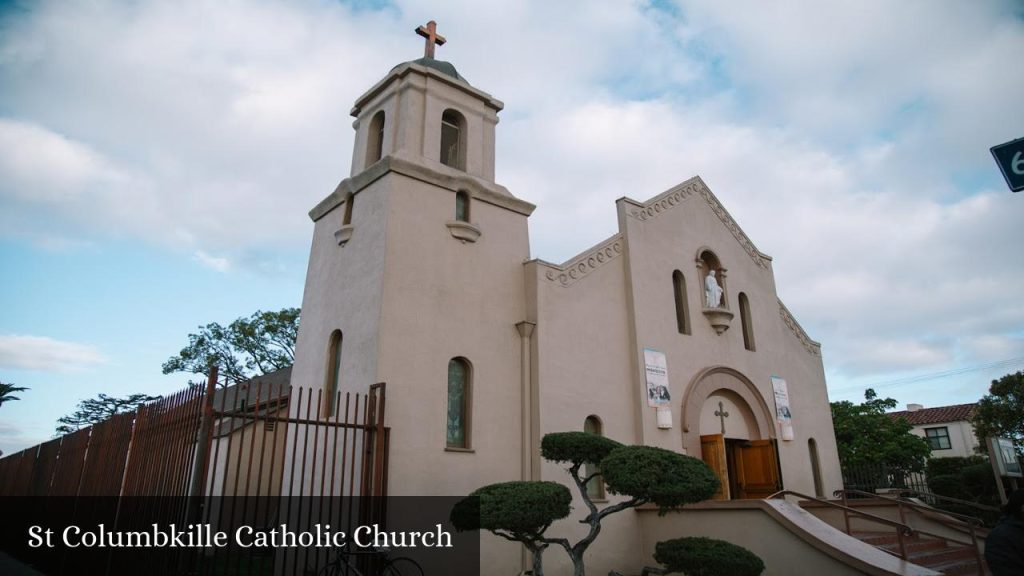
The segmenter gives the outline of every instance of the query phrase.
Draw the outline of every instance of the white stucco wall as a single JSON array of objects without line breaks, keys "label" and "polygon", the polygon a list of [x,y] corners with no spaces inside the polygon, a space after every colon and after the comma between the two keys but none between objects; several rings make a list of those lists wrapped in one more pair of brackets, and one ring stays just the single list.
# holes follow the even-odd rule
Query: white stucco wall
[{"label": "white stucco wall", "polygon": [[917,425],[912,428],[911,432],[921,437],[926,437],[926,429],[935,428],[946,428],[949,436],[950,444],[950,449],[933,449],[929,457],[933,458],[952,457],[965,457],[977,454],[976,449],[980,444],[975,436],[973,428],[970,422],[962,421]]}]

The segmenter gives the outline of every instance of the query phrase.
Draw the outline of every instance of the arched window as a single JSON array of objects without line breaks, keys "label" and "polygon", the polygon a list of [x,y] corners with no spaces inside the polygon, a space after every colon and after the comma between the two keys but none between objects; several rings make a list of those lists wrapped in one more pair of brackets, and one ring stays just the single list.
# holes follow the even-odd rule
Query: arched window
[{"label": "arched window", "polygon": [[470,222],[470,196],[468,192],[463,190],[459,190],[456,195],[455,220],[462,222]]},{"label": "arched window", "polygon": [[344,202],[345,203],[343,216],[343,220],[342,225],[346,226],[351,224],[352,214],[354,202],[354,194],[350,192],[346,194]]},{"label": "arched window", "polygon": [[330,416],[334,414],[335,402],[340,387],[342,352],[342,331],[336,330],[331,334],[327,359],[326,381],[323,388],[324,394],[322,408],[323,416]]},{"label": "arched window", "polygon": [[809,456],[812,472],[815,494],[817,497],[824,497],[824,490],[821,475],[820,465],[816,441],[812,437],[808,441]]},{"label": "arched window", "polygon": [[471,366],[465,358],[452,358],[448,365],[447,421],[446,432],[446,446],[450,448],[461,448],[465,449],[470,447],[470,420]]},{"label": "arched window", "polygon": [[[586,487],[588,496],[592,499],[601,499],[605,498],[605,489],[603,479],[599,476],[593,478],[587,482]],[[584,433],[594,434],[599,436],[603,435],[602,424],[599,418],[593,414],[585,418],[584,427]],[[585,478],[601,471],[598,465],[590,462],[586,462],[584,468]]]},{"label": "arched window", "polygon": [[383,150],[385,115],[384,111],[380,110],[374,115],[369,126],[367,141],[366,168],[368,167],[381,159]]},{"label": "arched window", "polygon": [[440,161],[444,164],[460,170],[465,170],[465,119],[461,114],[452,109],[447,109],[442,115]]},{"label": "arched window", "polygon": [[686,286],[685,278],[679,270],[673,271],[673,283],[676,315],[678,332],[681,334],[691,334],[690,319],[688,309]]},{"label": "arched window", "polygon": [[739,304],[741,319],[743,340],[745,348],[751,351],[755,351],[755,343],[752,325],[752,321],[749,303],[748,299],[745,293],[739,292]]}]

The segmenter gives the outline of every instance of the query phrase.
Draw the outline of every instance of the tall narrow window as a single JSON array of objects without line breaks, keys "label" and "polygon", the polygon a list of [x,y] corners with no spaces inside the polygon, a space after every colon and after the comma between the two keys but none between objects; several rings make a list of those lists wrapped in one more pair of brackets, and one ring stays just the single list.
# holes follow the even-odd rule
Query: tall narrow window
[{"label": "tall narrow window", "polygon": [[809,455],[811,464],[815,495],[819,497],[824,497],[824,492],[817,446],[815,439],[811,438],[808,442]]},{"label": "tall narrow window", "polygon": [[[605,496],[605,489],[603,479],[599,476],[589,479],[586,485],[587,493],[591,499],[603,499]],[[584,424],[584,432],[590,434],[602,436],[602,425],[600,420],[597,416],[591,415],[586,418]],[[596,463],[586,462],[584,468],[584,473],[587,478],[601,471]]]},{"label": "tall narrow window", "polygon": [[346,226],[351,224],[352,214],[354,202],[354,194],[350,192],[346,194],[344,202],[345,203],[343,216],[343,220],[342,225]]},{"label": "tall narrow window", "polygon": [[440,161],[444,164],[461,170],[465,170],[465,121],[461,114],[450,108],[444,112],[442,116]]},{"label": "tall narrow window", "polygon": [[324,417],[333,415],[335,406],[335,400],[340,387],[342,351],[342,331],[336,330],[331,334],[329,347],[326,380],[323,390],[324,396],[322,399],[323,413]]},{"label": "tall narrow window", "polygon": [[469,362],[463,358],[453,358],[448,365],[447,425],[446,430],[446,446],[450,448],[469,448],[469,414],[471,386],[471,368]]},{"label": "tall narrow window", "polygon": [[746,293],[739,293],[739,305],[741,317],[743,339],[745,348],[751,351],[755,351],[755,343],[752,325],[752,321],[749,303]]},{"label": "tall narrow window", "polygon": [[691,332],[687,298],[685,276],[677,269],[673,274],[673,281],[675,305],[678,332],[681,334],[690,334]]},{"label": "tall narrow window", "polygon": [[456,193],[456,199],[455,220],[462,222],[470,222],[470,197],[468,192],[463,190]]},{"label": "tall narrow window", "polygon": [[366,168],[381,159],[383,150],[385,116],[384,111],[379,111],[373,116],[368,131],[367,146]]}]

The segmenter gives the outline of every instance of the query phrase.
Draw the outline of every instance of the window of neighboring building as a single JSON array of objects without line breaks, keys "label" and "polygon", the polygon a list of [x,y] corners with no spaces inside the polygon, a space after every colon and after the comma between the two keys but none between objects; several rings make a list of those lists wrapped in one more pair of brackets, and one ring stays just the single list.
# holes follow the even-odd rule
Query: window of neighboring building
[{"label": "window of neighboring building", "polygon": [[470,222],[470,197],[467,191],[462,190],[456,193],[456,201],[455,220],[462,222]]},{"label": "window of neighboring building", "polygon": [[340,386],[342,351],[342,332],[339,330],[335,330],[330,337],[326,380],[324,388],[323,409],[323,415],[328,416],[334,415],[335,401]]},{"label": "window of neighboring building", "polygon": [[366,166],[368,167],[381,159],[383,150],[385,116],[384,111],[378,111],[371,121],[368,132]]},{"label": "window of neighboring building", "polygon": [[926,438],[932,450],[936,450],[951,449],[951,445],[947,427],[937,427],[935,428],[926,428],[925,431]]},{"label": "window of neighboring building", "polygon": [[[586,487],[588,496],[592,499],[605,499],[605,489],[603,479],[599,476],[593,478],[587,482]],[[601,436],[602,434],[602,424],[599,418],[594,415],[586,417],[584,424],[584,432]],[[584,468],[584,475],[588,477],[601,471],[597,464],[586,462]]]},{"label": "window of neighboring building", "polygon": [[444,164],[461,170],[465,170],[465,121],[461,114],[451,109],[447,109],[442,116],[440,161]]},{"label": "window of neighboring building", "polygon": [[450,448],[469,448],[469,414],[471,383],[471,368],[469,362],[463,358],[452,358],[448,365],[447,423],[446,428],[446,446]]},{"label": "window of neighboring building", "polygon": [[673,284],[677,327],[679,334],[690,334],[691,332],[688,308],[685,277],[679,270],[673,271]]},{"label": "window of neighboring building", "polygon": [[755,345],[749,301],[745,293],[741,292],[739,295],[739,305],[741,318],[742,334],[745,348],[751,351],[755,351]]}]

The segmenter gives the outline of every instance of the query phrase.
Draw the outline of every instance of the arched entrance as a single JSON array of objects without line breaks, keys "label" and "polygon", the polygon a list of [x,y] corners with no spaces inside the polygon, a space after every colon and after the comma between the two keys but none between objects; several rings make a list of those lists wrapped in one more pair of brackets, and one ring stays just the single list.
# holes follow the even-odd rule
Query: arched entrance
[{"label": "arched entrance", "polygon": [[[722,485],[713,498],[722,500],[763,498],[781,489],[781,482],[775,437],[775,428],[769,408],[763,397],[751,381],[737,371],[724,367],[713,367],[703,371],[695,377],[682,401],[684,444],[691,444],[695,449],[699,438],[699,456],[717,473]],[[688,447],[689,453],[696,455],[696,451]]]}]

